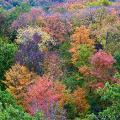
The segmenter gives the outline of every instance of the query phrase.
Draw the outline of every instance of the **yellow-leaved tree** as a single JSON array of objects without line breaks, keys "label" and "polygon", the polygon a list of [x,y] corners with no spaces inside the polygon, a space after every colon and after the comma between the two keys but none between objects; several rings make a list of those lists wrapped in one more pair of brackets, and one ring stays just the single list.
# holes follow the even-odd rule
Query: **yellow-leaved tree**
[{"label": "yellow-leaved tree", "polygon": [[21,103],[23,99],[24,94],[28,91],[27,90],[28,85],[32,84],[38,77],[35,73],[29,71],[29,69],[27,67],[19,65],[20,64],[15,64],[15,65],[11,67],[12,68],[8,70],[5,75],[5,79],[4,83],[5,83],[7,87],[7,91],[11,93],[18,101],[18,103],[22,104]]}]

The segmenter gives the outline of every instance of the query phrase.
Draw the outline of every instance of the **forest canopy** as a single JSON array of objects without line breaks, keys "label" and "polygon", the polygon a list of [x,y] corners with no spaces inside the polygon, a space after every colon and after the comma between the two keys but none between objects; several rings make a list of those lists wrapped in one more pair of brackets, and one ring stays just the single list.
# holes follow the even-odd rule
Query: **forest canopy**
[{"label": "forest canopy", "polygon": [[0,0],[0,120],[120,120],[120,1],[118,0]]}]

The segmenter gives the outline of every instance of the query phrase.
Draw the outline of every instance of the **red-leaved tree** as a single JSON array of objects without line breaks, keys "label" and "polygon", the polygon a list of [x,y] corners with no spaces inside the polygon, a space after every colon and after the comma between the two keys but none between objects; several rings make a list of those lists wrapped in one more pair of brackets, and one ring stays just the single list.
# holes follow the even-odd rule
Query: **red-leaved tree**
[{"label": "red-leaved tree", "polygon": [[67,35],[68,37],[72,29],[72,26],[70,22],[65,20],[61,20],[63,19],[59,16],[61,15],[56,14],[54,15],[48,16],[45,18],[46,24],[44,27],[44,30],[48,32],[54,39],[59,41],[60,42],[61,42],[65,41],[65,37],[66,39]]},{"label": "red-leaved tree", "polygon": [[112,79],[113,65],[115,62],[114,57],[113,59],[112,55],[109,54],[104,51],[100,50],[102,51],[99,51],[93,55],[91,59],[91,63],[93,67],[91,71],[91,74],[97,78],[104,81],[105,80],[111,80]]},{"label": "red-leaved tree", "polygon": [[51,81],[46,77],[44,77],[46,76],[42,77],[33,84],[34,85],[29,86],[27,96],[26,94],[25,99],[26,107],[29,113],[34,114],[38,111],[43,111],[46,116],[49,116],[49,109],[51,104],[56,104],[61,98],[62,94],[61,94],[64,89],[64,87],[61,87],[61,84],[59,89],[57,83],[55,83]]}]

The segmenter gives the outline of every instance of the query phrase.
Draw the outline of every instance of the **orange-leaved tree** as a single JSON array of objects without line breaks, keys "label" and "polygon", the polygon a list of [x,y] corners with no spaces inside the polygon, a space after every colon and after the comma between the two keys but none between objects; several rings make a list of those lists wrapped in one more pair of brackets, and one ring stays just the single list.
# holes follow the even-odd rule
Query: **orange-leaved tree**
[{"label": "orange-leaved tree", "polygon": [[15,64],[15,65],[11,67],[12,68],[8,70],[5,75],[5,79],[4,83],[5,83],[7,87],[7,91],[8,91],[19,101],[17,102],[21,104],[22,100],[23,102],[23,97],[26,92],[26,90],[27,86],[34,82],[37,78],[38,76],[34,73],[29,71],[29,69],[24,66],[18,65],[20,64]]},{"label": "orange-leaved tree", "polygon": [[88,75],[88,71],[85,70],[88,70],[90,64],[89,61],[90,56],[94,53],[94,42],[90,37],[89,33],[89,29],[88,29],[84,26],[82,26],[78,28],[77,27],[74,33],[72,34],[71,39],[72,39],[71,42],[71,49],[69,50],[71,54],[71,60],[74,65],[78,68],[80,73],[83,72],[87,72],[86,75],[87,73]]},{"label": "orange-leaved tree", "polygon": [[80,112],[84,112],[89,109],[89,105],[87,101],[86,97],[85,93],[86,94],[85,90],[82,88],[78,87],[73,93],[73,96],[75,103],[76,106],[78,111]]}]

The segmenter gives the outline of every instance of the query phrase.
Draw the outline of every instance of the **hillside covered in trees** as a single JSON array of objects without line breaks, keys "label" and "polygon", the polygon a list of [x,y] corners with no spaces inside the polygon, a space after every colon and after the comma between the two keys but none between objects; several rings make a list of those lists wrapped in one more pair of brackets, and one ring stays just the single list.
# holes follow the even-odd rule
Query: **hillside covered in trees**
[{"label": "hillside covered in trees", "polygon": [[120,1],[118,0],[0,0],[0,120],[120,120]]}]

